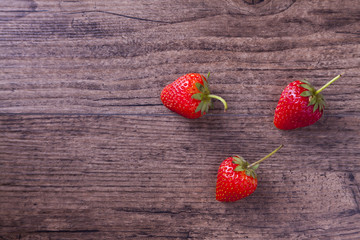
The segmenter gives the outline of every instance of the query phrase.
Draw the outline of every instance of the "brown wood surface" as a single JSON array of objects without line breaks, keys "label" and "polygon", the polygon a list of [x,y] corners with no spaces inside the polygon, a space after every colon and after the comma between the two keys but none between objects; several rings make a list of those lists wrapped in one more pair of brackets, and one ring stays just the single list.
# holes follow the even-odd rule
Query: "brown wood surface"
[{"label": "brown wood surface", "polygon": [[[196,1],[146,1],[85,0],[81,1],[29,0],[0,0],[0,239],[360,239],[360,36],[360,4],[356,1],[254,0]],[[320,121],[309,127],[292,131],[279,131],[272,123],[274,110],[282,90],[290,81],[306,78],[319,87],[341,72],[346,74],[323,92],[327,102],[327,109]],[[171,112],[162,105],[159,96],[163,87],[182,75],[191,72],[205,73],[211,71],[211,91],[225,98],[230,106],[225,114],[219,101],[211,113],[197,120],[188,120]],[[254,194],[238,202],[225,204],[214,200],[217,169],[222,160],[235,154],[241,155],[251,162],[260,159],[282,143],[286,146],[258,169],[259,185]]]}]

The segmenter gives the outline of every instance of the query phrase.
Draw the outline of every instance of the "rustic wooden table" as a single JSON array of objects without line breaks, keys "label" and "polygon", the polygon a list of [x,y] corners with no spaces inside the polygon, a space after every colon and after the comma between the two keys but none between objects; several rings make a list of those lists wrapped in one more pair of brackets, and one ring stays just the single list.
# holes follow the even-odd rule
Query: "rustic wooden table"
[{"label": "rustic wooden table", "polygon": [[[283,0],[245,1],[235,0],[215,1],[145,1],[85,0],[81,1],[39,0],[0,0],[0,239],[360,239],[360,91],[360,4],[353,1],[307,1]],[[291,81],[306,78],[319,87],[341,72],[346,74],[323,92],[328,104],[325,114],[320,121],[309,127],[292,131],[280,131],[273,126],[273,114],[282,89]],[[211,113],[197,120],[188,120],[173,113],[163,106],[159,97],[163,87],[185,73],[196,72],[205,74],[209,71],[212,92],[225,98],[230,106],[225,114],[219,101]],[[251,196],[235,203],[220,203],[215,200],[216,177],[219,164],[227,157],[238,154],[252,162],[266,155],[282,143],[286,146],[259,167],[259,187]]]}]

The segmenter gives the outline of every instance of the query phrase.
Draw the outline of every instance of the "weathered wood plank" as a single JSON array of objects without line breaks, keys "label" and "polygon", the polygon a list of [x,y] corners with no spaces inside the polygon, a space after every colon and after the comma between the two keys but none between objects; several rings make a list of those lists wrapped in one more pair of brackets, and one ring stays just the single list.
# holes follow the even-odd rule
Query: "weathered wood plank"
[{"label": "weathered wood plank", "polygon": [[[30,116],[6,115],[1,117],[0,152],[2,173],[0,177],[1,227],[10,237],[19,235],[32,237],[51,236],[70,238],[84,237],[94,239],[101,236],[116,236],[130,238],[227,238],[244,235],[251,239],[265,237],[272,238],[335,237],[352,239],[359,234],[356,230],[360,217],[359,202],[360,196],[358,183],[360,166],[358,151],[359,147],[359,129],[355,130],[359,122],[349,118],[343,122],[341,130],[334,122],[345,120],[329,116],[326,124],[319,124],[302,131],[285,132],[274,130],[270,117],[243,117],[209,116],[206,120],[188,121],[176,116]],[[235,204],[223,204],[216,201],[214,194],[217,169],[223,159],[234,154],[240,154],[250,160],[259,159],[281,142],[287,146],[259,169],[259,187],[251,197]],[[313,147],[309,149],[308,142],[313,141]],[[336,141],[330,141],[331,137],[337,135]]]},{"label": "weathered wood plank", "polygon": [[[359,101],[358,67],[360,63],[359,16],[359,7],[348,0],[333,9],[331,4],[290,3],[289,8],[276,14],[257,16],[261,13],[235,14],[234,1],[223,6],[219,3],[191,3],[193,11],[188,11],[188,2],[178,4],[152,5],[150,11],[143,11],[148,4],[142,3],[106,1],[102,3],[86,2],[54,2],[47,3],[38,1],[35,10],[20,18],[11,19],[1,26],[0,56],[0,111],[4,113],[122,113],[141,114],[168,113],[159,100],[159,95],[163,87],[183,74],[190,72],[212,72],[212,90],[229,101],[229,114],[272,114],[282,89],[290,81],[304,78],[311,79],[316,86],[320,86],[337,74],[345,73],[344,78],[325,93],[329,102],[329,115],[357,114],[358,106],[351,103]],[[125,10],[137,16],[137,19],[106,13],[111,10],[121,15]],[[256,11],[267,10],[266,4]],[[243,2],[237,10],[246,9]],[[121,31],[121,27],[132,28]],[[274,3],[274,7],[284,8]],[[155,21],[144,21],[151,18]]]}]

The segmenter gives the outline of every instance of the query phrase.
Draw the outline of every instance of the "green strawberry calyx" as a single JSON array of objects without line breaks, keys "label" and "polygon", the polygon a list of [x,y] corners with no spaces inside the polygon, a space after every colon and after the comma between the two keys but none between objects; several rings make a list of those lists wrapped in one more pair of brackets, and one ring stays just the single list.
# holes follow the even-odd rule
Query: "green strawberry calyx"
[{"label": "green strawberry calyx", "polygon": [[233,157],[232,156],[233,160],[232,162],[237,165],[234,169],[235,173],[236,172],[244,171],[247,176],[250,176],[256,179],[257,177],[255,170],[258,169],[260,163],[268,158],[274,154],[284,146],[282,143],[281,145],[269,154],[263,158],[251,164],[248,163],[245,159],[238,155]]},{"label": "green strawberry calyx", "polygon": [[196,112],[197,112],[201,111],[201,115],[208,111],[210,107],[213,108],[213,106],[212,99],[216,99],[221,101],[223,103],[224,107],[224,111],[226,111],[228,107],[226,101],[222,98],[216,95],[210,94],[209,86],[207,81],[208,81],[210,74],[209,72],[206,79],[202,76],[203,84],[202,84],[198,82],[195,84],[197,88],[200,92],[192,95],[191,98],[201,101],[195,111]]},{"label": "green strawberry calyx", "polygon": [[342,76],[342,73],[331,80],[318,90],[315,89],[309,82],[305,80],[301,80],[302,84],[298,85],[306,89],[308,90],[303,92],[299,95],[305,97],[309,97],[309,102],[308,106],[314,106],[313,108],[313,112],[315,112],[318,108],[320,112],[324,110],[325,108],[325,101],[323,95],[319,93],[322,91],[327,87],[338,79]]}]

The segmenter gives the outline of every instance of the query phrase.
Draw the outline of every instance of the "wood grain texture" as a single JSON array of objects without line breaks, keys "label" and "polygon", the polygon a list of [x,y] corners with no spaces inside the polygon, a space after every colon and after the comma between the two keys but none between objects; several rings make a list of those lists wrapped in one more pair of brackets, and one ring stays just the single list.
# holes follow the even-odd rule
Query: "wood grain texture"
[{"label": "wood grain texture", "polygon": [[[56,1],[2,0],[0,7],[0,239],[360,239],[360,233],[360,91],[360,5],[350,1],[274,1],[270,0],[180,1],[116,1],[112,0]],[[282,90],[290,81],[306,78],[319,87],[341,72],[345,75],[323,92],[327,102],[327,111],[319,122],[309,127],[293,131],[279,131],[272,124],[273,113]],[[198,120],[187,120],[170,112],[161,103],[159,96],[163,87],[185,73],[211,71],[211,91],[225,98],[230,108],[225,114],[219,101],[211,113]],[[223,159],[238,153],[253,163],[282,143],[286,146],[258,169],[259,187],[252,196],[235,203],[225,204],[215,201],[215,188],[217,169]]]}]

